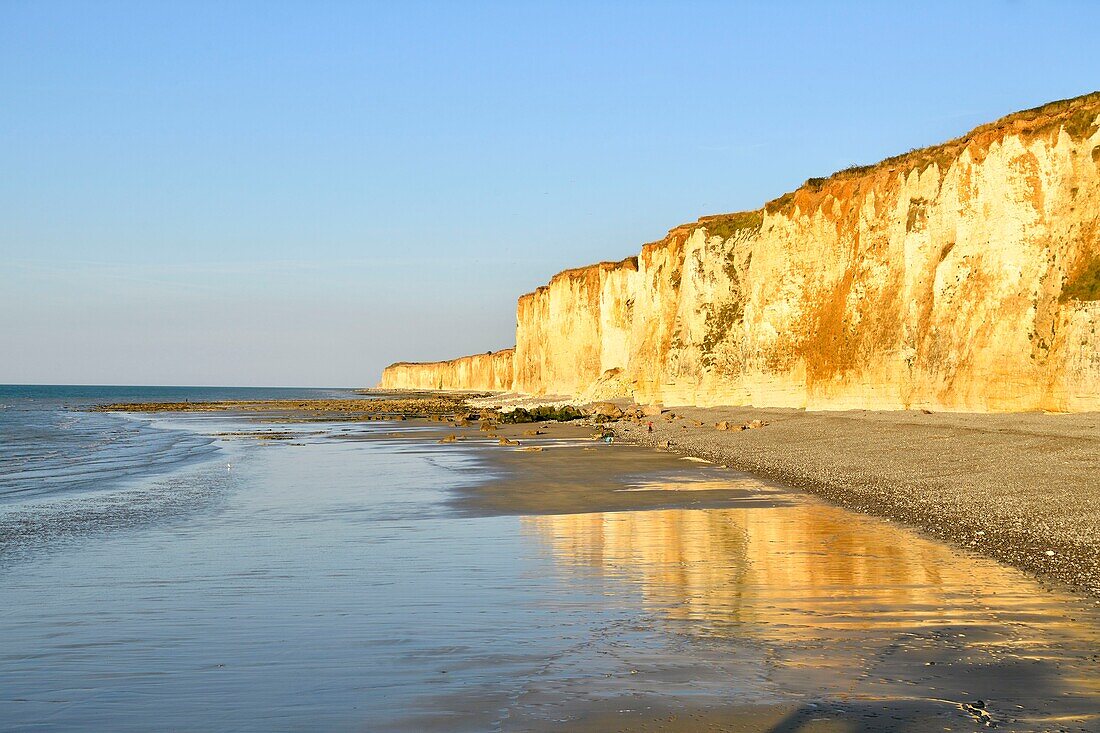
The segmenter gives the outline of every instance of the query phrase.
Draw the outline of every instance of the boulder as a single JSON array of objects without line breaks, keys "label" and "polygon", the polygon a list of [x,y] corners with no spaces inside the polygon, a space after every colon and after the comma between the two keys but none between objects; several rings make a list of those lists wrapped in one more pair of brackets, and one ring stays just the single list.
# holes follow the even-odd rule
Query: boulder
[{"label": "boulder", "polygon": [[592,405],[589,409],[589,415],[614,419],[618,419],[624,417],[624,411],[618,406],[613,403],[607,402],[602,402]]}]

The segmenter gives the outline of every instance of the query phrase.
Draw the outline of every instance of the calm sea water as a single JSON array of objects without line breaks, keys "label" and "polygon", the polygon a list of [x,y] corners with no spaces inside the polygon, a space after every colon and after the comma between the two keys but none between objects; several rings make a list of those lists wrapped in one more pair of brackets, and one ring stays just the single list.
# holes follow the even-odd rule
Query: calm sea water
[{"label": "calm sea water", "polygon": [[[476,516],[454,510],[454,494],[501,475],[491,441],[439,445],[428,423],[267,423],[245,416],[189,413],[140,419],[79,411],[94,400],[179,399],[181,393],[147,392],[27,394],[2,398],[4,470],[9,496],[0,509],[0,730],[292,730],[419,731],[570,730],[580,711],[610,703],[612,711],[643,708],[656,700],[668,705],[795,704],[814,711],[883,716],[884,705],[926,725],[862,730],[970,729],[975,724],[957,704],[980,697],[1006,730],[1096,730],[1100,700],[1097,620],[1092,605],[1044,589],[1018,572],[871,518],[849,513],[734,472],[669,458],[649,476],[623,477],[629,491],[707,490],[735,485],[754,497],[744,507],[526,516]],[[558,440],[527,456],[540,480],[553,483],[556,451],[567,465],[599,459],[590,444]],[[640,447],[599,445],[628,459]]]}]

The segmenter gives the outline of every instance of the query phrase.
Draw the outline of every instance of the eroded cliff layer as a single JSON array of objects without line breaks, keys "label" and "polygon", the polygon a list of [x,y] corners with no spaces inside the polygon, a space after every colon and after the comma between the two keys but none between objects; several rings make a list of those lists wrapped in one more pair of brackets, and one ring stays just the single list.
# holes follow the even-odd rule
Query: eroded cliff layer
[{"label": "eroded cliff layer", "polygon": [[395,363],[385,368],[378,387],[384,389],[508,391],[512,388],[513,378],[514,349],[506,349],[498,351],[462,357],[447,361],[418,363],[412,362]]},{"label": "eroded cliff layer", "polygon": [[673,229],[663,240],[643,247],[640,257],[567,271],[518,301],[513,390],[598,398],[629,396],[640,402],[877,409],[916,408],[987,411],[1100,409],[1100,92],[1009,116],[948,143],[814,180],[756,211],[710,217]]}]

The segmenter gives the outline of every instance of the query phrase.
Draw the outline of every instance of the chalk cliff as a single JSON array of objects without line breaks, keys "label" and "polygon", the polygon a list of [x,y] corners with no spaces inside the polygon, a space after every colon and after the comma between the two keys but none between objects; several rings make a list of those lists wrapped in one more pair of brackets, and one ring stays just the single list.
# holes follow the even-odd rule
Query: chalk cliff
[{"label": "chalk cliff", "polygon": [[[922,407],[971,411],[1100,410],[1100,92],[1008,116],[947,143],[817,179],[755,211],[708,217],[674,228],[663,240],[643,246],[639,257],[566,271],[518,301],[513,381],[499,380],[500,389],[601,399],[619,396],[666,404],[788,406],[821,409]],[[447,386],[433,375],[446,370],[462,388],[489,389],[476,369],[468,384],[457,367],[393,365],[383,375],[383,386]]]},{"label": "chalk cliff", "polygon": [[403,362],[392,364],[385,369],[378,387],[385,389],[506,391],[512,389],[513,379],[514,349],[506,349],[498,351],[462,357],[447,361],[419,363]]}]

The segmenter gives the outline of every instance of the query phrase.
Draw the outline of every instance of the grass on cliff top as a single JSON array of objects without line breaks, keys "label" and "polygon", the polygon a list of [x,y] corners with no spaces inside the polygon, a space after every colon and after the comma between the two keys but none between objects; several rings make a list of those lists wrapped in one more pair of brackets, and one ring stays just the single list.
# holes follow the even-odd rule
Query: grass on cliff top
[{"label": "grass on cliff top", "polygon": [[764,212],[762,208],[758,210],[708,216],[699,219],[699,224],[705,226],[709,235],[716,236],[726,239],[740,231],[747,230],[759,230],[762,226]]},{"label": "grass on cliff top", "polygon": [[[935,162],[943,172],[971,142],[1001,130],[1033,136],[1061,128],[1075,140],[1090,136],[1096,131],[1096,118],[1100,111],[1100,92],[1093,92],[1078,97],[1051,102],[1034,108],[1013,113],[997,120],[980,126],[959,137],[940,144],[922,148],[914,148],[905,153],[890,157],[871,165],[854,165],[825,177],[810,178],[798,189],[818,193],[830,182],[858,178],[882,169],[900,168],[908,170],[923,169]],[[793,203],[795,190],[766,203],[765,210],[770,214],[788,210]]]},{"label": "grass on cliff top", "polygon": [[1085,268],[1068,279],[1060,295],[1060,300],[1064,302],[1069,300],[1086,301],[1095,301],[1100,300],[1100,257],[1095,257],[1087,264]]}]

